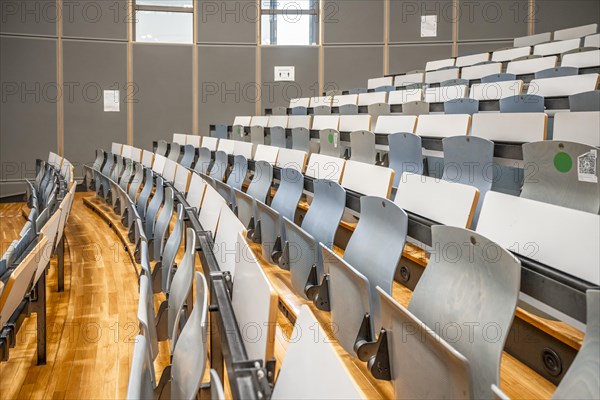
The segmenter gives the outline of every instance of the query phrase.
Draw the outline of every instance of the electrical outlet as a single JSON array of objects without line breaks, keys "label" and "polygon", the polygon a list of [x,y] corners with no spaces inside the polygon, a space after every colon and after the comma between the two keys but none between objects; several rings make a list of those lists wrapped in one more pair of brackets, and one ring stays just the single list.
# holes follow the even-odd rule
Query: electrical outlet
[{"label": "electrical outlet", "polygon": [[274,81],[294,81],[295,79],[295,67],[293,66],[275,66],[274,69]]}]

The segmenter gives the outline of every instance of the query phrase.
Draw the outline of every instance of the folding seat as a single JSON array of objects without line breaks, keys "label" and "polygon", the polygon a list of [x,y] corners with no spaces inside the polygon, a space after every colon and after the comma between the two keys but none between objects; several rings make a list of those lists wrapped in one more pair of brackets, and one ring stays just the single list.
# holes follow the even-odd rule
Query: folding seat
[{"label": "folding seat", "polygon": [[557,57],[555,56],[544,57],[532,56],[532,58],[517,59],[509,62],[507,66],[506,72],[511,73],[516,75],[529,74],[533,74],[539,71],[547,69],[556,67],[557,63]]},{"label": "folding seat", "polygon": [[222,151],[217,151],[215,155],[215,159],[210,169],[209,175],[212,179],[217,180],[222,182],[225,178],[227,172],[228,166],[228,158],[226,153]]},{"label": "folding seat", "polygon": [[145,213],[145,217],[143,217],[144,223],[144,232],[149,240],[153,239],[154,235],[154,230],[156,221],[156,217],[163,203],[164,199],[164,181],[160,176],[156,177],[156,182],[154,194],[152,198],[149,203]]},{"label": "folding seat", "polygon": [[199,149],[199,156],[194,167],[195,172],[203,174],[207,174],[209,170],[210,166],[212,162],[212,157],[211,150],[207,148],[203,147]]},{"label": "folding seat", "polygon": [[[310,98],[291,98],[289,104],[289,108],[293,109],[296,107],[310,108]],[[301,114],[304,115],[306,114]]]},{"label": "folding seat", "polygon": [[312,269],[315,268],[317,278],[323,275],[323,262],[318,243],[322,243],[329,248],[333,248],[334,238],[345,208],[346,200],[346,191],[338,184],[332,181],[318,179],[314,181],[314,197],[310,207],[304,218],[300,227],[295,224],[291,220],[284,218],[284,231],[286,239],[282,256],[279,260],[279,266],[284,269],[290,269],[293,288],[300,296],[307,298],[305,291],[307,280]]},{"label": "folding seat", "polygon": [[541,79],[536,79],[532,80],[528,88],[528,94],[534,94],[545,97],[552,97],[567,96],[578,93],[590,91],[598,89],[599,74],[583,74],[581,75],[569,76]]},{"label": "folding seat", "polygon": [[162,140],[160,140],[159,142],[158,140],[157,147],[155,153],[155,154],[163,156],[166,156],[167,152],[167,147],[168,143],[166,141]]},{"label": "folding seat", "polygon": [[148,201],[152,192],[154,185],[154,172],[150,169],[146,169],[146,178],[144,181],[144,186],[137,200],[137,211],[140,216],[142,220],[146,219],[146,210],[148,206]]},{"label": "folding seat", "polygon": [[583,48],[572,50],[568,52],[563,54],[561,61],[561,66],[564,67],[587,68],[600,66],[600,51],[597,47],[595,48]]},{"label": "folding seat", "polygon": [[347,104],[339,106],[339,112],[337,112],[341,115],[356,115],[360,112],[359,111],[358,105],[354,104]]},{"label": "folding seat", "polygon": [[525,95],[518,95],[502,98],[499,101],[500,113],[542,113],[545,111],[544,98],[540,96],[532,94],[527,94]]},{"label": "folding seat", "polygon": [[176,257],[182,242],[183,233],[185,226],[184,217],[185,219],[185,212],[182,204],[178,204],[176,222],[173,230],[166,240],[163,251],[160,258],[157,257],[158,261],[155,266],[153,276],[151,276],[153,288],[155,288],[154,292],[161,291],[166,294],[169,293],[171,281],[173,277]]},{"label": "folding seat", "polygon": [[368,92],[367,88],[352,88],[348,90],[348,94],[363,94]]},{"label": "folding seat", "polygon": [[578,67],[572,67],[562,66],[560,67],[550,68],[545,70],[539,71],[535,73],[535,79],[555,78],[556,77],[567,76],[578,75]]},{"label": "folding seat", "polygon": [[335,157],[342,157],[342,148],[340,144],[340,136],[338,131],[334,129],[323,129],[319,131],[320,142],[320,149],[319,154]]},{"label": "folding seat", "polygon": [[402,115],[414,115],[416,116],[429,114],[429,103],[422,101],[410,101],[402,104]]},{"label": "folding seat", "polygon": [[316,115],[327,115],[331,114],[331,107],[327,105],[321,105],[313,107],[313,114]]},{"label": "folding seat", "polygon": [[560,40],[564,40],[575,39],[583,37],[587,35],[594,34],[598,31],[598,24],[591,24],[587,25],[580,26],[564,29],[558,30],[554,32],[554,41]]},{"label": "folding seat", "polygon": [[256,116],[251,118],[250,132],[251,130],[250,137],[250,141],[256,145],[261,144],[265,144],[265,137],[264,128],[268,125],[269,117],[267,116]]},{"label": "folding seat", "polygon": [[104,161],[104,151],[100,149],[96,149],[96,158],[91,166],[84,165],[84,183],[87,188],[91,188],[93,183],[93,170],[100,170],[101,166]]},{"label": "folding seat", "polygon": [[213,237],[216,232],[221,210],[223,205],[227,206],[225,199],[220,195],[216,189],[209,184],[206,184],[205,191],[201,207],[198,213],[198,219],[204,231],[211,232]]},{"label": "folding seat", "polygon": [[187,193],[191,175],[191,173],[188,169],[178,166],[174,181],[173,180],[173,185],[176,190],[183,194]]},{"label": "folding seat", "polygon": [[490,191],[493,183],[493,176],[490,176],[490,168],[493,172],[494,143],[489,140],[475,136],[455,136],[443,138],[444,162],[444,170],[442,179],[452,182],[474,186],[479,190],[480,196],[473,220],[473,226],[476,226],[483,201],[488,191]]},{"label": "folding seat", "polygon": [[310,152],[310,140],[311,116],[289,116],[288,121],[288,126],[292,131],[292,148],[296,150],[300,150]]},{"label": "folding seat", "polygon": [[456,58],[455,67],[466,67],[482,63],[488,62],[490,58],[490,53],[480,53],[476,54],[464,56],[460,56]]},{"label": "folding seat", "polygon": [[595,33],[597,34],[592,34],[584,37],[584,47],[591,47],[600,48],[600,33]]},{"label": "folding seat", "polygon": [[239,261],[235,253],[238,235],[246,237],[247,233],[246,227],[242,224],[233,211],[229,208],[227,204],[222,204],[218,225],[214,239],[214,243],[213,252],[219,266],[220,271],[228,272],[235,281],[236,266]]},{"label": "folding seat", "polygon": [[152,373],[153,375],[153,366],[151,361],[148,357],[148,343],[146,339],[143,335],[138,335],[135,339],[131,366],[128,384],[127,398],[128,400],[151,399],[155,399]]},{"label": "folding seat", "polygon": [[529,35],[515,38],[513,42],[513,46],[515,47],[530,46],[534,46],[541,43],[550,42],[552,39],[552,32],[544,32],[546,33],[541,33],[533,35]]},{"label": "folding seat", "polygon": [[391,113],[391,109],[389,104],[383,103],[375,103],[377,104],[372,104],[368,106],[368,113],[371,117],[371,130],[374,129],[380,116],[386,116]]},{"label": "folding seat", "polygon": [[128,195],[131,201],[135,203],[137,200],[139,189],[143,181],[144,173],[144,169],[143,165],[136,162],[134,162],[133,167],[131,183],[128,190]]},{"label": "folding seat", "polygon": [[395,87],[391,85],[387,86],[384,86],[378,87],[374,89],[376,93],[387,93],[395,90]]},{"label": "folding seat", "polygon": [[304,116],[308,114],[308,112],[307,107],[300,106],[296,106],[296,107],[291,108],[291,115],[300,116]]},{"label": "folding seat", "polygon": [[304,178],[301,172],[292,168],[281,168],[281,174],[280,183],[276,193],[271,203],[270,207],[260,201],[256,201],[256,208],[257,222],[253,239],[261,241],[263,257],[270,263],[277,263],[282,251],[282,246],[286,239],[284,229],[283,218],[294,221],[296,210],[304,189]]},{"label": "folding seat", "polygon": [[600,171],[600,158],[593,156],[596,148],[584,144],[562,141],[543,141],[523,144],[523,160],[526,166],[536,166],[532,178],[525,178],[521,193],[521,197],[589,212],[596,214],[600,213],[600,186],[593,173],[586,180],[581,169],[582,163],[589,163],[591,171]]},{"label": "folding seat", "polygon": [[205,193],[206,185],[206,181],[201,178],[198,174],[192,172],[191,180],[188,192],[186,196],[186,201],[188,205],[196,210],[196,212],[200,210],[203,199]]},{"label": "folding seat", "polygon": [[573,49],[579,48],[581,44],[581,38],[574,38],[576,39],[560,40],[556,40],[548,43],[540,44],[534,46],[533,54],[542,56],[557,55]]},{"label": "folding seat", "polygon": [[[417,116],[397,115],[390,115],[388,116],[382,116],[378,119],[374,129],[374,133],[379,134],[391,134],[405,132],[414,133],[417,123]],[[381,147],[386,150],[386,147]]]},{"label": "folding seat", "polygon": [[246,177],[248,169],[248,162],[245,156],[239,155],[234,156],[234,163],[230,174],[227,180],[227,184],[231,187],[236,189],[241,190],[241,189]]},{"label": "folding seat", "polygon": [[314,332],[319,338],[328,336],[315,317],[308,306],[302,305],[291,336],[299,339],[290,342],[272,394],[272,399],[362,399],[366,397],[352,377],[349,371],[336,351],[330,340],[314,340],[315,336],[305,332]]},{"label": "folding seat", "polygon": [[[342,260],[329,249],[321,245],[325,272],[329,274],[329,298],[332,322],[336,328],[335,337],[349,354],[354,354],[354,348],[365,314],[369,315],[371,321],[368,328],[369,333],[373,334],[373,329],[381,326],[380,304],[376,286],[381,288],[387,293],[391,295],[395,272],[405,246],[408,224],[408,216],[400,207],[388,200],[374,196],[362,196],[361,201],[361,216],[357,226],[348,243]],[[356,279],[361,279],[366,287],[357,288],[352,282]]]},{"label": "folding seat", "polygon": [[410,133],[397,133],[388,135],[389,149],[389,168],[394,169],[394,176],[393,187],[398,187],[401,178],[404,172],[409,172],[421,175],[423,174],[423,162],[422,145],[420,136]]},{"label": "folding seat", "polygon": [[353,106],[358,105],[359,94],[355,94],[341,95],[341,94],[333,97],[332,102],[332,107],[338,107],[340,108],[347,105]]},{"label": "folding seat", "polygon": [[475,99],[467,98],[458,98],[444,102],[444,114],[467,114],[472,115],[479,112],[479,101]]},{"label": "folding seat", "polygon": [[[484,82],[471,85],[471,88],[469,97],[473,99],[481,101],[498,100],[509,97],[520,95],[523,87],[523,81],[519,80],[508,80],[493,82]],[[502,74],[506,76],[511,74]]]},{"label": "folding seat", "polygon": [[195,147],[189,144],[184,146],[184,150],[182,158],[179,164],[186,168],[191,168],[195,158]]},{"label": "folding seat", "polygon": [[514,81],[516,80],[516,76],[515,74],[505,73],[497,73],[499,74],[494,74],[482,77],[481,79],[481,83],[491,83],[509,81]]},{"label": "folding seat", "polygon": [[174,199],[173,190],[169,187],[165,189],[164,202],[154,226],[154,232],[149,235],[147,230],[145,232],[148,239],[148,244],[150,251],[150,260],[161,260],[165,244],[167,230],[173,216],[173,203]]},{"label": "folding seat", "polygon": [[288,114],[287,115],[288,108],[283,106],[279,106],[277,107],[273,107],[271,110],[271,115],[276,116],[287,116]]},{"label": "folding seat", "polygon": [[252,230],[254,229],[255,218],[256,214],[255,209],[255,201],[259,201],[265,203],[267,196],[270,192],[273,179],[273,167],[270,163],[263,161],[259,161],[255,163],[255,169],[254,174],[245,193],[240,190],[235,190],[236,209],[238,217],[244,226]]},{"label": "folding seat", "polygon": [[120,187],[127,192],[128,188],[128,187],[133,175],[133,161],[130,159],[125,159],[125,168],[121,177],[120,181],[118,182]]},{"label": "folding seat", "polygon": [[375,138],[375,134],[366,130],[361,130],[357,131],[350,132],[351,146],[351,155],[350,160],[370,164],[375,164],[376,160]]},{"label": "folding seat", "polygon": [[569,96],[569,106],[571,112],[599,111],[600,111],[600,90],[596,90],[592,91],[584,92]]},{"label": "folding seat", "polygon": [[[214,136],[212,137],[219,139],[228,139],[228,132],[227,125],[219,124],[218,123],[215,127]],[[234,126],[239,126],[235,123],[234,121]]]},{"label": "folding seat", "polygon": [[[156,376],[153,363],[159,353],[158,335],[157,328],[157,321],[154,306],[154,294],[152,288],[151,278],[143,272],[139,279],[139,300],[137,314],[139,325],[140,333],[147,343],[146,350],[146,356],[149,361],[149,377],[152,383],[152,387],[156,386]],[[142,266],[148,267],[148,261],[142,261]]]}]

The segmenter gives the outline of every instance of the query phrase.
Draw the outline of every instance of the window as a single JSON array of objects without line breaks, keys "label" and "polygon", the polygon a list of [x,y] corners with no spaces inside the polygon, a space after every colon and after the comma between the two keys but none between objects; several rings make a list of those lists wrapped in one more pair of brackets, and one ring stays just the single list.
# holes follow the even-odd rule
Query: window
[{"label": "window", "polygon": [[193,20],[194,0],[135,0],[135,22],[134,26],[135,32],[135,40],[139,42],[164,43],[178,43],[193,44]]},{"label": "window", "polygon": [[319,20],[318,16],[319,10],[319,0],[261,0],[261,43],[264,45],[316,45],[319,41]]}]

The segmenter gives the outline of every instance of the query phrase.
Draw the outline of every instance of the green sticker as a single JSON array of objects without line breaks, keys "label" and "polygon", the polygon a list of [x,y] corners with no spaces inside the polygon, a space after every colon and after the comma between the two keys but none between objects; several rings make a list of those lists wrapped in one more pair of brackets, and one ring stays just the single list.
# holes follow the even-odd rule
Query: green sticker
[{"label": "green sticker", "polygon": [[334,138],[333,134],[330,133],[328,136],[328,142],[331,144],[333,144]]},{"label": "green sticker", "polygon": [[241,135],[241,126],[240,128],[238,125],[237,130],[238,135],[242,136]]},{"label": "green sticker", "polygon": [[572,167],[573,163],[572,159],[570,155],[564,152],[560,152],[555,155],[554,160],[554,165],[557,170],[562,173],[566,173],[570,171]]}]

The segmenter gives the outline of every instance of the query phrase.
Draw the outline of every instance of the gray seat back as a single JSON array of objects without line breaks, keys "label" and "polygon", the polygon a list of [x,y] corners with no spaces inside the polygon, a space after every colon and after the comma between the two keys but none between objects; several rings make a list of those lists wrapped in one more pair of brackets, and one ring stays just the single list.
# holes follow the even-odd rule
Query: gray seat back
[{"label": "gray seat back", "polygon": [[374,89],[375,92],[390,92],[395,90],[395,87],[390,85],[386,85],[388,86],[381,86]]},{"label": "gray seat back", "polygon": [[448,80],[440,82],[440,87],[445,87],[459,85],[463,85],[468,86],[469,84],[469,80],[465,79],[451,79],[449,80]]},{"label": "gray seat back", "polygon": [[154,392],[151,374],[152,374],[152,366],[147,354],[148,352],[147,348],[148,344],[146,338],[142,335],[138,335],[135,340],[131,368],[129,376],[127,395],[127,400],[150,399],[154,399]]},{"label": "gray seat back", "polygon": [[[442,251],[439,255],[431,258],[413,293],[408,309],[413,315],[447,341],[451,341],[453,347],[469,360],[471,368],[473,391],[473,398],[492,398],[491,384],[498,384],[500,377],[500,363],[505,343],[508,336],[516,308],[520,288],[521,268],[520,263],[511,253],[500,246],[475,232],[460,228],[438,225],[432,227],[432,235],[433,247]],[[472,327],[472,334],[455,335],[445,328],[451,325],[466,326]]]},{"label": "gray seat back", "polygon": [[363,94],[368,92],[368,89],[366,88],[352,88],[348,90],[348,94]]},{"label": "gray seat back", "polygon": [[319,132],[320,142],[320,154],[340,158],[341,156],[342,148],[340,142],[340,135],[338,131],[333,129],[324,129]]},{"label": "gray seat back", "polygon": [[368,106],[368,112],[371,116],[371,124],[372,130],[376,126],[379,116],[383,116],[391,114],[390,104],[384,103],[375,103]]},{"label": "gray seat back", "polygon": [[119,186],[124,190],[127,191],[128,189],[129,184],[133,175],[134,170],[133,169],[133,161],[130,159],[125,159],[125,168],[119,182]]},{"label": "gray seat back", "polygon": [[292,149],[296,150],[306,151],[308,155],[310,152],[310,131],[306,128],[302,127],[292,128]]},{"label": "gray seat back", "polygon": [[217,124],[215,128],[214,135],[212,136],[221,139],[228,139],[228,129],[227,125],[221,124]]},{"label": "gray seat back", "polygon": [[[105,163],[101,170],[102,174],[108,177],[111,173],[112,169],[114,165],[114,155],[111,153],[107,153],[107,158]],[[43,191],[41,185],[40,187],[41,191]]]},{"label": "gray seat back", "polygon": [[183,258],[174,275],[171,283],[168,300],[168,336],[170,340],[170,344],[171,354],[173,354],[173,350],[176,349],[179,333],[185,323],[184,308],[185,303],[191,291],[193,278],[196,254],[195,243],[196,245],[196,236],[193,228],[187,228],[186,233],[186,244]]},{"label": "gray seat back", "polygon": [[526,113],[535,113],[544,112],[544,99],[543,97],[531,94],[527,94],[523,95],[517,95],[503,98],[499,100],[500,112],[507,113],[517,113],[521,112]]},{"label": "gray seat back", "polygon": [[250,130],[250,140],[254,145],[265,144],[265,138],[264,127],[260,126],[252,126]]},{"label": "gray seat back", "polygon": [[469,361],[434,331],[430,329],[414,315],[381,289],[377,288],[381,306],[382,318],[382,326],[386,331],[390,366],[394,389],[394,398],[401,399],[418,399],[422,398],[441,399],[473,399],[472,393],[471,376]]},{"label": "gray seat back", "polygon": [[299,296],[306,299],[305,288],[309,275],[313,266],[316,267],[318,277],[321,277],[324,271],[323,266],[322,257],[319,251],[319,241],[303,229],[287,218],[283,218],[285,234],[287,240],[286,245],[287,250],[285,260],[280,260],[280,266],[284,269],[289,269],[291,276],[292,287]]},{"label": "gray seat back", "polygon": [[375,134],[371,132],[362,130],[363,131],[355,131],[350,133],[351,147],[351,155],[350,160],[370,164],[375,164],[376,160]]},{"label": "gray seat back", "polygon": [[308,113],[308,111],[306,107],[300,106],[295,107],[291,108],[291,115],[307,115]]},{"label": "gray seat back", "polygon": [[444,114],[468,114],[472,115],[479,112],[479,101],[475,99],[465,98],[460,98],[447,101],[444,104]]},{"label": "gray seat back", "polygon": [[224,392],[223,385],[216,370],[212,369],[210,371],[211,399],[212,400],[225,400],[225,396]]},{"label": "gray seat back", "polygon": [[324,243],[327,247],[332,248],[335,235],[345,208],[346,200],[346,191],[342,186],[335,182],[328,180],[319,179],[314,181],[314,197],[310,207],[303,220],[302,224],[302,228],[312,235],[319,242]]},{"label": "gray seat back", "polygon": [[556,68],[551,68],[539,71],[535,73],[535,79],[541,79],[559,77],[577,75],[579,72],[577,67],[554,67]]},{"label": "gray seat back", "polygon": [[339,106],[339,114],[342,115],[354,115],[358,114],[359,108],[358,110],[358,105],[354,104],[344,104],[346,105]]},{"label": "gray seat back", "polygon": [[236,155],[234,158],[234,163],[230,174],[227,180],[227,184],[231,187],[236,189],[241,190],[242,187],[247,175],[248,167],[248,161],[244,156],[240,155]]},{"label": "gray seat back", "polygon": [[257,161],[255,164],[255,170],[246,193],[253,198],[264,203],[270,190],[273,179],[273,168],[271,164],[265,161]]},{"label": "gray seat back", "polygon": [[151,240],[154,238],[154,230],[156,221],[156,217],[159,211],[164,199],[164,185],[162,177],[158,176],[156,180],[154,195],[151,200],[146,211],[144,222],[144,231],[148,239]]},{"label": "gray seat back", "polygon": [[571,112],[588,111],[596,111],[600,110],[600,90],[596,90],[594,91],[584,92],[576,94],[569,96],[569,104]]},{"label": "gray seat back", "polygon": [[552,399],[600,399],[600,290],[596,289],[587,291],[587,319],[585,336],[582,346],[570,367],[553,395]]},{"label": "gray seat back", "polygon": [[592,154],[598,150],[591,146],[572,142],[558,141],[542,141],[523,144],[523,159],[525,163],[525,178],[521,193],[521,197],[597,214],[600,213],[600,183],[592,178],[595,174],[587,174],[591,179],[585,179],[585,165],[589,170],[600,171],[600,159]]},{"label": "gray seat back", "polygon": [[96,152],[96,158],[92,166],[93,169],[97,170],[101,167],[104,160],[104,151],[101,149],[97,149]]},{"label": "gray seat back", "polygon": [[276,147],[282,148],[286,148],[286,132],[285,128],[277,126],[278,127],[271,127],[270,130],[270,145]]},{"label": "gray seat back", "polygon": [[194,167],[194,171],[203,174],[207,174],[212,160],[212,155],[210,149],[203,147],[199,149],[199,156]]},{"label": "gray seat back", "polygon": [[184,146],[184,151],[183,156],[180,162],[180,164],[186,168],[191,168],[195,158],[195,148],[193,145],[189,144]]},{"label": "gray seat back", "polygon": [[155,153],[156,154],[164,156],[166,156],[168,148],[168,143],[164,140],[160,140],[159,142],[158,140],[157,147]]},{"label": "gray seat back", "polygon": [[143,181],[144,173],[144,169],[142,165],[134,161],[133,166],[134,171],[130,186],[129,185],[128,195],[132,202],[136,202],[137,200],[139,189]]},{"label": "gray seat back", "polygon": [[326,105],[322,105],[313,108],[313,115],[330,115],[331,113],[331,107]]},{"label": "gray seat back", "polygon": [[153,366],[153,362],[158,355],[159,350],[154,307],[154,296],[149,276],[143,274],[140,276],[139,295],[139,301],[137,315],[140,327],[140,333],[146,338],[147,342],[148,357],[151,362],[151,379],[154,387],[155,385],[155,375]]},{"label": "gray seat back", "polygon": [[177,346],[174,351],[171,373],[171,399],[193,399],[197,396],[206,367],[207,363],[207,335],[208,295],[208,289],[206,281],[204,277],[200,272],[196,272],[195,277],[196,285],[194,306],[189,319],[184,327],[178,340]]},{"label": "gray seat back", "polygon": [[422,144],[421,137],[412,133],[396,133],[388,136],[389,150],[389,167],[395,171],[393,187],[397,187],[404,172],[408,172],[423,175],[423,163]]},{"label": "gray seat back", "polygon": [[144,186],[137,200],[137,209],[138,213],[143,220],[146,216],[146,212],[148,205],[148,201],[152,192],[153,188],[154,172],[149,168],[145,170],[145,177]]},{"label": "gray seat back", "polygon": [[181,145],[178,143],[174,142],[170,144],[170,148],[168,157],[167,158],[173,161],[178,162],[181,151]]},{"label": "gray seat back", "polygon": [[[233,125],[232,128],[231,138],[232,140],[243,141],[247,141],[246,139],[246,135],[245,126],[241,125]],[[227,128],[225,125],[225,132],[227,132]],[[226,138],[228,137],[223,137]]]},{"label": "gray seat back", "polygon": [[237,189],[234,189],[235,200],[236,208],[236,213],[238,218],[245,228],[249,228],[250,220],[255,217],[255,201],[253,197]]},{"label": "gray seat back", "polygon": [[209,177],[213,178],[214,180],[223,181],[227,172],[228,164],[228,158],[227,154],[223,151],[217,151],[215,154],[215,159],[213,164],[210,170]]},{"label": "gray seat back", "polygon": [[416,116],[429,114],[429,103],[422,101],[413,101],[402,104],[402,115],[414,115]]},{"label": "gray seat back", "polygon": [[499,74],[494,74],[482,77],[481,79],[481,83],[491,83],[516,80],[516,75],[511,73],[501,73]]},{"label": "gray seat back", "polygon": [[283,106],[280,106],[272,108],[271,113],[272,115],[277,116],[283,116],[287,115],[287,111],[288,111],[287,107]]},{"label": "gray seat back", "polygon": [[489,175],[493,174],[494,169],[490,167],[492,165],[494,152],[494,143],[486,139],[473,136],[456,136],[443,139],[444,159],[444,172],[442,178],[447,181],[464,184],[476,187],[480,193],[478,203],[473,220],[472,227],[476,226],[485,195],[491,189],[494,177]]},{"label": "gray seat back", "polygon": [[156,260],[161,259],[163,252],[166,238],[165,236],[173,215],[174,193],[172,188],[169,187],[165,189],[164,199],[164,203],[156,220],[153,241],[153,249],[152,258]]}]

